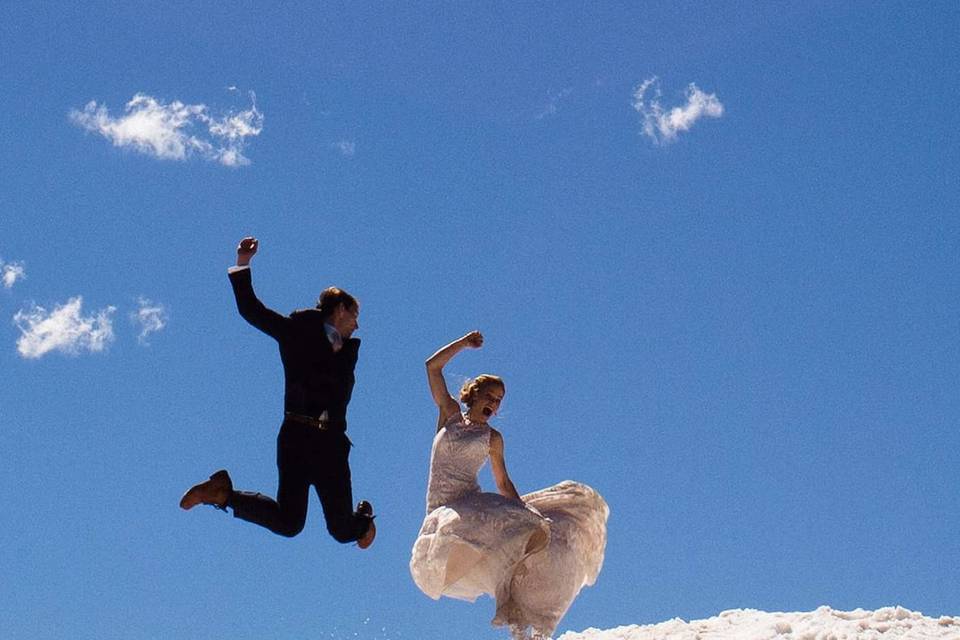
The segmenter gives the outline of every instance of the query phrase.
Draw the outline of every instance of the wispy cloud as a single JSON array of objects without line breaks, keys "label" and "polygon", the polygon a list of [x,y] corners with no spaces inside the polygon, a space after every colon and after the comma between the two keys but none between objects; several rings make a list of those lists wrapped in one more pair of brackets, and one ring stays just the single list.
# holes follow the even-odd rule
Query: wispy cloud
[{"label": "wispy cloud", "polygon": [[330,145],[342,155],[346,157],[354,157],[356,153],[356,144],[354,141],[346,140],[342,140]]},{"label": "wispy cloud", "polygon": [[643,132],[657,145],[673,142],[681,132],[687,131],[699,120],[704,117],[720,118],[724,112],[724,107],[715,94],[708,94],[699,89],[694,83],[690,83],[686,90],[686,104],[665,110],[660,102],[662,96],[658,77],[653,77],[644,81],[634,92],[633,108],[643,117]]},{"label": "wispy cloud", "polygon": [[90,316],[82,315],[82,296],[76,296],[64,304],[56,306],[50,313],[42,307],[34,305],[28,310],[22,310],[14,316],[14,322],[22,333],[17,343],[18,351],[22,357],[29,359],[37,359],[52,351],[75,355],[85,351],[90,352],[101,352],[114,338],[111,315],[115,312],[115,307],[109,306]]},{"label": "wispy cloud", "polygon": [[571,94],[573,90],[572,88],[566,88],[561,91],[551,94],[546,105],[535,117],[536,120],[541,120],[549,116],[555,115],[558,112],[560,101]]},{"label": "wispy cloud", "polygon": [[73,122],[86,130],[100,134],[119,147],[127,147],[159,159],[180,160],[196,156],[231,167],[250,164],[250,160],[242,154],[248,138],[259,135],[263,127],[263,114],[256,109],[255,96],[251,91],[251,108],[214,117],[207,106],[202,104],[193,105],[175,101],[168,103],[138,92],[126,105],[123,116],[115,117],[110,115],[106,106],[91,100],[82,110],[71,110],[70,117]]},{"label": "wispy cloud", "polygon": [[22,262],[15,262],[5,263],[0,259],[0,281],[2,281],[4,288],[11,289],[17,281],[26,278],[25,268]]},{"label": "wispy cloud", "polygon": [[131,320],[140,328],[140,332],[138,336],[138,342],[142,345],[148,345],[147,338],[148,334],[159,332],[166,326],[168,319],[168,314],[165,308],[162,304],[155,303],[147,298],[141,297],[137,299],[138,307],[136,311],[131,313]]}]

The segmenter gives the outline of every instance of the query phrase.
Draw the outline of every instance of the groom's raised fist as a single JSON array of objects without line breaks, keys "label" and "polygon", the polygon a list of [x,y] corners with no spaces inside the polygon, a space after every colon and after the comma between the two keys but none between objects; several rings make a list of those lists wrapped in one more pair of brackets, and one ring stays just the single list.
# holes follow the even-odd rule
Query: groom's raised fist
[{"label": "groom's raised fist", "polygon": [[240,242],[237,249],[237,266],[243,266],[247,265],[252,257],[256,254],[258,247],[258,240],[253,237],[245,237]]}]

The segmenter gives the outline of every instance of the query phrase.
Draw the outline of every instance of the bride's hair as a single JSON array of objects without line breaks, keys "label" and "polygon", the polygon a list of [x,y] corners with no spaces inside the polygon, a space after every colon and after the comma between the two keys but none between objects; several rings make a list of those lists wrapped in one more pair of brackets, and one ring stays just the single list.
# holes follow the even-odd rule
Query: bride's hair
[{"label": "bride's hair", "polygon": [[505,392],[505,385],[501,377],[490,374],[481,374],[475,378],[466,381],[463,385],[460,391],[460,401],[468,407],[471,406],[477,394],[485,387],[489,385],[495,384],[501,387]]}]

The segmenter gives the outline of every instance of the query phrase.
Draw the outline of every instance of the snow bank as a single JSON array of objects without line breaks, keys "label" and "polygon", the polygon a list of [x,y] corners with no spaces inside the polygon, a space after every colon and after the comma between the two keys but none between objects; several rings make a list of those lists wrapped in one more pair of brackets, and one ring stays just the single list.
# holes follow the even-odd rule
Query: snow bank
[{"label": "snow bank", "polygon": [[688,622],[678,619],[652,625],[634,625],[605,630],[589,629],[582,632],[566,632],[556,640],[890,640],[930,640],[939,639],[960,640],[960,618],[944,616],[936,619],[899,607],[882,608],[875,611],[856,610],[849,612],[839,611],[823,606],[811,612],[773,613],[748,609],[729,610],[709,619]]}]

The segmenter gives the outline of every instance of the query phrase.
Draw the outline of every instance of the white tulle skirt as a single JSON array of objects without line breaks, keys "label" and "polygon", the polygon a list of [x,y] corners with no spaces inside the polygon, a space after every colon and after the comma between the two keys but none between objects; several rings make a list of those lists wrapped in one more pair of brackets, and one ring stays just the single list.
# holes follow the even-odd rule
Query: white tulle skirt
[{"label": "white tulle skirt", "polygon": [[529,627],[535,635],[546,637],[551,634],[583,586],[594,584],[602,565],[606,540],[606,522],[609,510],[604,500],[595,490],[581,483],[565,481],[551,487],[522,496],[525,506],[498,494],[475,493],[434,509],[426,517],[413,547],[410,568],[415,583],[427,595],[435,599],[445,596],[473,602],[482,593],[496,598],[496,613],[492,624],[510,626],[516,637],[523,637]]}]

